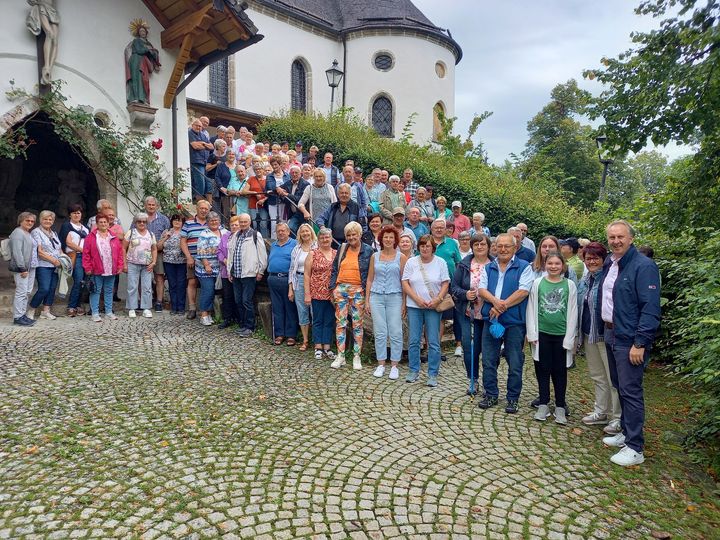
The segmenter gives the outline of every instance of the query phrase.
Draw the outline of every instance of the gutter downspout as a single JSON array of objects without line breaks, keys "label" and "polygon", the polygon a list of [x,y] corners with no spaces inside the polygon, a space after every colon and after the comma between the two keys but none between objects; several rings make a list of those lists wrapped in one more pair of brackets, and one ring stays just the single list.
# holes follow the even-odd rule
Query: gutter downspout
[{"label": "gutter downspout", "polygon": [[348,76],[347,71],[347,49],[346,34],[344,33],[342,34],[343,52],[343,67],[344,75],[342,85],[343,85],[342,94],[342,107],[345,107],[346,98],[347,76]]},{"label": "gutter downspout", "polygon": [[172,185],[175,205],[178,203],[177,182],[178,159],[177,136],[177,99],[174,95],[171,108],[171,121],[173,137],[172,140]]}]

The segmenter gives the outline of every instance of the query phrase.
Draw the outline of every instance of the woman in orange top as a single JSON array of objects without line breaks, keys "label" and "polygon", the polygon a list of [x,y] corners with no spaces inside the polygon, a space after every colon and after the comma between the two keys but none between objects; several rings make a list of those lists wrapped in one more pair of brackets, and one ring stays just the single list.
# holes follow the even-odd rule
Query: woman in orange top
[{"label": "woman in orange top", "polygon": [[254,167],[254,175],[250,177],[248,183],[249,187],[248,208],[252,223],[264,238],[269,238],[270,234],[269,219],[269,212],[265,205],[267,200],[266,189],[266,174],[263,166]]},{"label": "woman in orange top", "polygon": [[348,322],[348,312],[351,316],[354,342],[353,369],[358,370],[362,368],[360,359],[363,337],[363,330],[362,321],[364,312],[365,292],[370,261],[374,251],[371,247],[361,241],[362,228],[359,223],[352,221],[344,227],[346,243],[342,244],[334,261],[329,287],[333,292],[333,298],[336,305],[336,338],[338,350],[338,355],[330,367],[339,368],[345,364],[346,334],[346,329]]}]

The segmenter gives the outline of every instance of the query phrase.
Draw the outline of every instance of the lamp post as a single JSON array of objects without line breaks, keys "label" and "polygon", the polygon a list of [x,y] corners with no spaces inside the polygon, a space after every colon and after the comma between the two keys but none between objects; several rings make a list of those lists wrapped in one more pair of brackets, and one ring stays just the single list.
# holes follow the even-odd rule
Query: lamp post
[{"label": "lamp post", "polygon": [[609,156],[609,152],[604,147],[607,141],[607,137],[604,135],[598,135],[596,138],[596,143],[598,150],[598,157],[600,162],[603,166],[603,170],[599,195],[599,200],[603,200],[605,196],[605,188],[608,169],[609,165],[613,163],[613,161]]},{"label": "lamp post", "polygon": [[339,85],[343,77],[344,73],[338,67],[338,61],[335,59],[332,64],[332,67],[325,71],[328,83],[331,88],[331,99],[330,114],[333,114],[334,96],[335,90]]}]

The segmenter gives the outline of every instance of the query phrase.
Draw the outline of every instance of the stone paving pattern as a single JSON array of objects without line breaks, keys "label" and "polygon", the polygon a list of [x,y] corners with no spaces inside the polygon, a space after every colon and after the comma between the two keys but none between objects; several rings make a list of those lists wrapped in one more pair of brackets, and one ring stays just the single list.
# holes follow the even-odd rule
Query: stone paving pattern
[{"label": "stone paving pattern", "polygon": [[[612,500],[608,476],[614,474],[598,428],[583,427],[578,418],[592,402],[584,368],[573,371],[568,400],[573,413],[567,427],[535,422],[528,404],[537,388],[528,365],[519,415],[507,415],[500,407],[481,412],[464,393],[466,386],[461,360],[452,358],[442,365],[438,389],[403,382],[408,367],[401,365],[401,380],[374,379],[369,362],[361,372],[329,369],[329,361],[254,338],[246,339],[165,313],[150,320],[138,319],[92,324],[87,317],[38,322],[32,330],[0,324],[0,538],[245,538],[468,538],[597,539],[615,537],[627,516],[621,511],[606,511]],[[650,529],[643,526],[619,535],[623,538],[646,538]]]}]

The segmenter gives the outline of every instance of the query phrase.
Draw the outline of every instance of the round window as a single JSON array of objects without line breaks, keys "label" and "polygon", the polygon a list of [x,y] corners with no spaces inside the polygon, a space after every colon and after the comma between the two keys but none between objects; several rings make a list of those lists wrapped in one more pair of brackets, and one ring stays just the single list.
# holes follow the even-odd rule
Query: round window
[{"label": "round window", "polygon": [[444,78],[446,74],[446,67],[444,63],[440,61],[437,61],[435,65],[435,69],[436,73],[439,78]]},{"label": "round window", "polygon": [[374,59],[374,65],[378,70],[385,71],[389,71],[393,66],[394,62],[392,56],[386,53],[377,53]]}]

